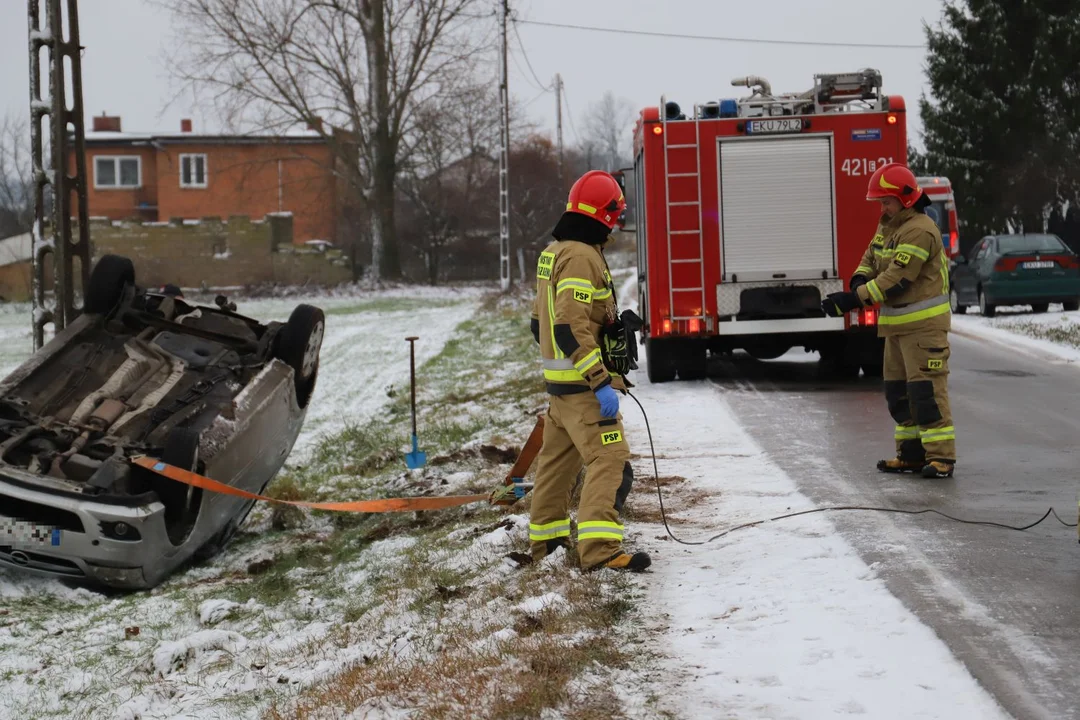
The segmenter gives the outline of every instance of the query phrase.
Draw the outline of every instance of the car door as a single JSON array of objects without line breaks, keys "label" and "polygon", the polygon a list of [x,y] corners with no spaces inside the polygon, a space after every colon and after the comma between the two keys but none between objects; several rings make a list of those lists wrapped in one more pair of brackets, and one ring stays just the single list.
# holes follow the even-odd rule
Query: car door
[{"label": "car door", "polygon": [[978,258],[974,269],[976,297],[978,287],[989,279],[994,269],[994,265],[997,259],[996,237],[988,237],[983,240]]},{"label": "car door", "polygon": [[956,264],[953,269],[951,279],[952,285],[956,290],[960,305],[971,305],[977,302],[976,280],[977,264],[985,246],[986,238],[975,245],[964,262]]}]

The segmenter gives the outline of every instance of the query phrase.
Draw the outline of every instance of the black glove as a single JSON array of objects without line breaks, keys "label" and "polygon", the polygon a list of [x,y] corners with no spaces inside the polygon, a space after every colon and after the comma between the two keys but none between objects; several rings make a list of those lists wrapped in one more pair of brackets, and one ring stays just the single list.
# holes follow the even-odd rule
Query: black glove
[{"label": "black glove", "polygon": [[850,279],[849,284],[849,290],[854,293],[859,286],[865,285],[868,281],[866,277],[862,275],[855,275]]},{"label": "black glove", "polygon": [[842,317],[845,313],[862,307],[862,303],[854,292],[838,292],[827,295],[825,299],[821,301],[821,308],[826,315],[837,317]]}]

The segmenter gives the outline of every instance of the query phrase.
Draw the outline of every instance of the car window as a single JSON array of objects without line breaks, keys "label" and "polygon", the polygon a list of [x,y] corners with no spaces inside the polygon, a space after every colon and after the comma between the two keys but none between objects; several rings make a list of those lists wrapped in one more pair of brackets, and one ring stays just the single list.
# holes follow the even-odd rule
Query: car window
[{"label": "car window", "polygon": [[990,243],[990,239],[983,239],[975,249],[970,262],[979,262],[986,254],[987,249]]},{"label": "car window", "polygon": [[940,232],[943,237],[947,238],[951,229],[949,220],[950,216],[947,210],[945,201],[933,201],[925,210],[925,214],[933,220],[938,227]]},{"label": "car window", "polygon": [[997,237],[999,247],[1001,254],[1031,252],[1067,252],[1065,245],[1056,235],[1048,234],[1024,234],[1022,235],[1010,235]]}]

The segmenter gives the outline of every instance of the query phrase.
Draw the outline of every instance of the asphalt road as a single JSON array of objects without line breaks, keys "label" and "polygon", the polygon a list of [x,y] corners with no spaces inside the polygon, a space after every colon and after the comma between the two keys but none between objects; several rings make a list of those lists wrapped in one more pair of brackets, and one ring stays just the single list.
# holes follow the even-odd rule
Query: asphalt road
[{"label": "asphalt road", "polygon": [[[815,502],[821,505],[854,504],[916,509],[929,506],[961,517],[1022,525],[1039,518],[1052,505],[1065,521],[1076,522],[1080,471],[1080,368],[953,333],[950,392],[958,443],[957,478],[933,481],[876,473],[876,460],[893,455],[892,430],[879,380],[840,384],[819,381],[816,362],[756,361],[744,356],[711,365],[710,381],[728,389],[727,398],[754,438]],[[935,631],[1009,713],[1018,718],[1080,718],[1080,549],[1075,528],[1065,528],[1053,518],[1026,532],[954,523],[928,514],[916,517],[879,513],[834,513],[831,519],[896,595]]]}]

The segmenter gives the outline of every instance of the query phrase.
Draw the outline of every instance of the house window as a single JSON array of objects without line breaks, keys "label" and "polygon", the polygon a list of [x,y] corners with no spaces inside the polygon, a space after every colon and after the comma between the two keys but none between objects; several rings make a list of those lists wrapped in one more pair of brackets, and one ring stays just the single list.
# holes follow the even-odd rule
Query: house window
[{"label": "house window", "polygon": [[181,173],[180,186],[184,188],[207,188],[207,156],[204,154],[184,154],[180,156],[180,167]]},{"label": "house window", "polygon": [[137,188],[141,187],[141,158],[137,156],[99,156],[95,158],[94,173],[95,188],[112,189],[118,189]]}]

